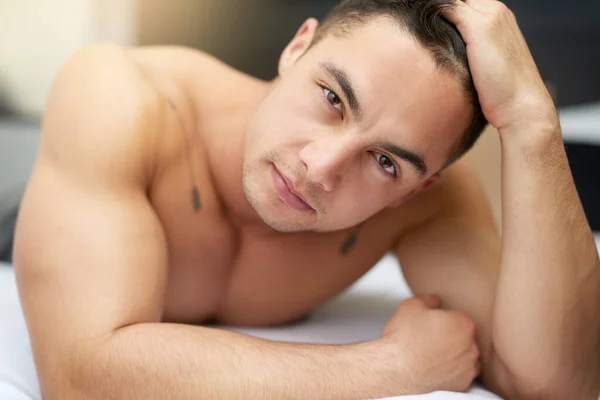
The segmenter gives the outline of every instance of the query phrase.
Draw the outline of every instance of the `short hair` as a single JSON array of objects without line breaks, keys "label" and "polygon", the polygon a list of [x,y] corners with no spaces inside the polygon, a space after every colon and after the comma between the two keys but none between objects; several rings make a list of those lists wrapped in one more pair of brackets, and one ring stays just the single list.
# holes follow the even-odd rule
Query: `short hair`
[{"label": "short hair", "polygon": [[400,28],[412,35],[424,48],[430,52],[438,68],[453,75],[461,81],[467,98],[472,107],[473,112],[469,127],[458,142],[451,149],[446,165],[450,164],[459,158],[472,147],[479,137],[487,124],[481,108],[468,64],[466,46],[464,41],[455,26],[442,17],[442,11],[453,7],[453,0],[344,0],[335,7],[329,13],[321,22],[315,33],[311,46],[316,44],[329,34],[339,37],[347,37],[353,29],[363,25],[375,17],[387,17],[398,23]]}]

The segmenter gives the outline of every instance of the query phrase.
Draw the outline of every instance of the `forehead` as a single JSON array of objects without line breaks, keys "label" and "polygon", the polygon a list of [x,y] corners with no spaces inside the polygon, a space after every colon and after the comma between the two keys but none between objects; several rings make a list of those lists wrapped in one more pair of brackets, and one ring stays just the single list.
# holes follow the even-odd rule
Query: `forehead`
[{"label": "forehead", "polygon": [[353,30],[350,35],[343,37],[328,35],[315,48],[315,63],[328,62],[345,70],[361,104],[365,129],[374,130],[380,135],[397,138],[401,145],[409,146],[424,155],[435,165],[438,159],[444,158],[469,125],[471,109],[460,81],[449,73],[438,68],[429,51],[423,48],[412,36],[405,32],[395,23],[385,18],[377,18]]}]

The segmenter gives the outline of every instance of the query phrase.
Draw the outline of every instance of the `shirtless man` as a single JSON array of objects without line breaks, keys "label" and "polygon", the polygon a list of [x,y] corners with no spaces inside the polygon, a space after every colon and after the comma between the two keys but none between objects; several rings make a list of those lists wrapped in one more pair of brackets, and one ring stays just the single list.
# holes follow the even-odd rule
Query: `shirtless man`
[{"label": "shirtless man", "polygon": [[[16,273],[44,399],[361,399],[444,390],[465,390],[478,373],[490,389],[509,399],[595,399],[598,394],[600,268],[594,241],[577,196],[562,145],[558,116],[511,12],[501,2],[482,0],[461,2],[352,0],[343,2],[320,27],[314,18],[306,21],[281,55],[278,78],[268,83],[243,74],[198,51],[172,47],[131,49],[101,44],[80,51],[65,64],[52,89],[43,126],[40,153],[21,207],[16,239]],[[211,320],[224,324],[272,326],[296,321],[358,279],[387,251],[395,251],[416,297],[401,303],[378,340],[337,346],[275,342],[210,327]],[[503,158],[503,238],[498,237],[483,193],[462,161],[455,161],[483,127],[479,109],[501,135]],[[471,73],[481,108],[471,87]]]}]

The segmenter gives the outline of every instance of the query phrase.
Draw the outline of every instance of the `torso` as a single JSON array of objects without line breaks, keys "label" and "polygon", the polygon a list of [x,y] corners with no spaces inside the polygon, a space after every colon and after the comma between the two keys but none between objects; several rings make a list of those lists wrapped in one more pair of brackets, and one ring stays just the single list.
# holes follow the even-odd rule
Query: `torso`
[{"label": "torso", "polygon": [[[148,193],[149,199],[161,221],[167,238],[169,254],[169,282],[165,301],[164,320],[200,324],[210,321],[233,325],[276,325],[291,322],[304,317],[317,306],[349,286],[365,273],[388,251],[393,249],[404,229],[423,213],[415,201],[405,207],[382,212],[356,228],[330,233],[257,234],[253,228],[236,222],[220,196],[220,179],[228,179],[226,171],[217,171],[219,149],[215,137],[225,137],[234,129],[239,129],[251,111],[254,93],[264,90],[265,83],[240,73],[212,58],[189,50],[168,48],[156,49],[151,48],[132,52],[149,80],[177,107],[183,127],[174,112],[169,115],[157,143],[156,169]],[[202,208],[195,213],[192,202],[191,189],[194,183],[198,186]],[[342,248],[352,233],[357,233],[355,244],[345,255]]]}]

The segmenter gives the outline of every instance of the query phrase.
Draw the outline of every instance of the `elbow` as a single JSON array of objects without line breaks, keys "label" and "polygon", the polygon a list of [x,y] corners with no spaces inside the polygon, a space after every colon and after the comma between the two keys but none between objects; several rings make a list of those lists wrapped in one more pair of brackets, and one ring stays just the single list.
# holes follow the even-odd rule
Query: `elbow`
[{"label": "elbow", "polygon": [[565,400],[569,399],[578,400],[597,400],[600,393],[582,389],[573,384],[567,385],[548,385],[547,387],[539,389],[533,389],[522,386],[520,390],[513,391],[510,395],[505,397],[506,400]]},{"label": "elbow", "polygon": [[599,393],[600,389],[598,384],[600,380],[596,377],[592,379],[584,374],[577,374],[577,371],[563,369],[554,374],[535,373],[533,371],[526,376],[520,376],[512,375],[507,385],[504,386],[503,391],[504,398],[508,400],[561,400],[571,399],[584,400],[598,400]]},{"label": "elbow", "polygon": [[545,368],[533,368],[526,371],[522,369],[511,369],[504,363],[496,357],[487,364],[487,373],[482,377],[485,384],[492,390],[507,400],[576,400],[598,400],[600,392],[600,374],[598,368],[583,368],[579,365],[546,366]]},{"label": "elbow", "polygon": [[55,360],[60,360],[60,362],[43,362],[37,366],[41,393],[44,400],[106,400],[106,393],[100,393],[100,389],[107,386],[105,381],[103,385],[99,380],[98,372],[94,373],[98,366],[90,357],[71,357],[64,355],[55,354]]},{"label": "elbow", "polygon": [[[553,376],[548,375],[544,376],[542,380],[538,379],[532,379],[532,383],[538,390],[530,394],[526,390],[524,384],[522,392],[526,395],[518,398],[531,399],[536,399],[561,400],[566,399],[589,400],[598,400],[600,393],[600,380],[596,371],[589,370],[582,370],[581,367],[572,366],[559,369],[557,374]],[[545,385],[540,386],[539,382],[545,382]]]},{"label": "elbow", "polygon": [[96,400],[97,396],[93,393],[84,389],[85,387],[89,387],[91,385],[86,384],[73,374],[68,374],[62,371],[61,376],[46,376],[42,373],[39,374],[40,387],[43,400]]}]

